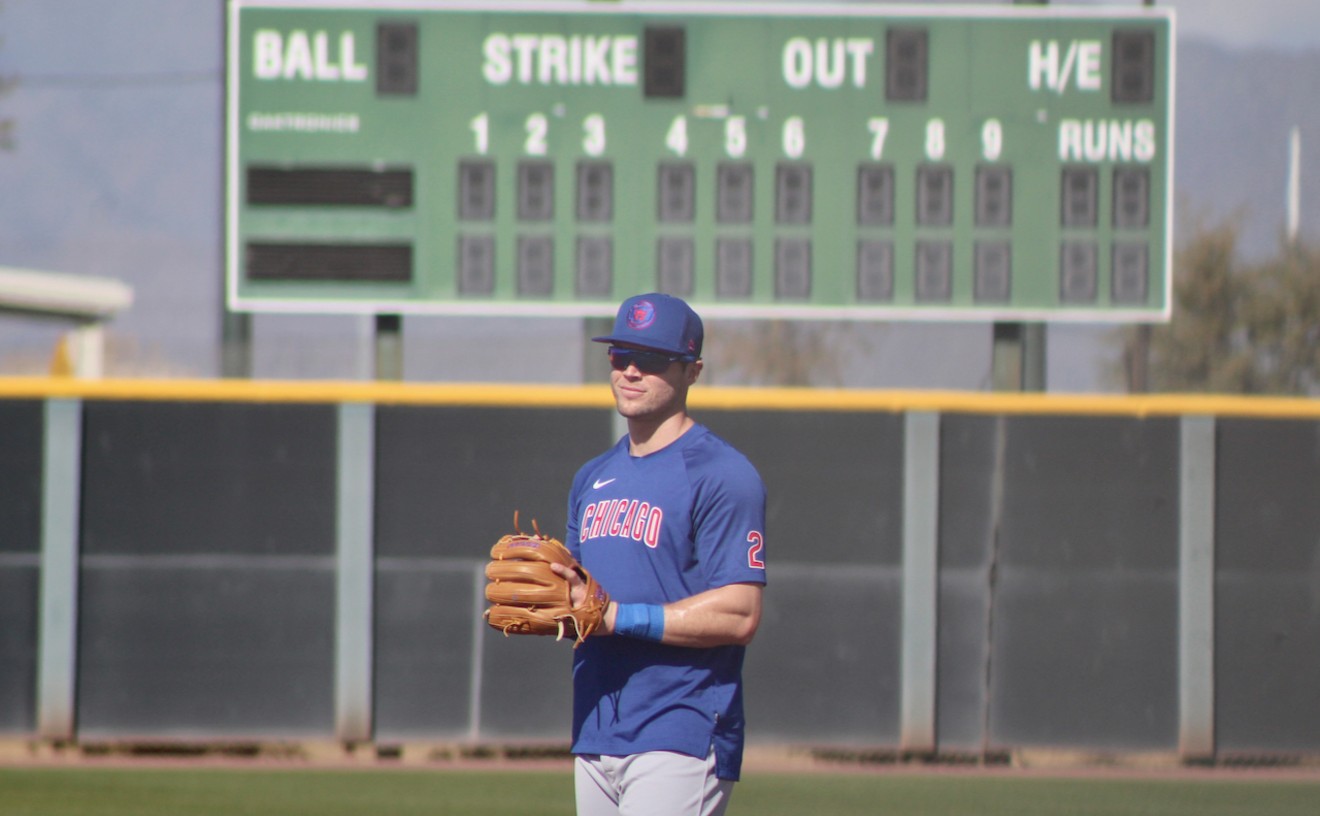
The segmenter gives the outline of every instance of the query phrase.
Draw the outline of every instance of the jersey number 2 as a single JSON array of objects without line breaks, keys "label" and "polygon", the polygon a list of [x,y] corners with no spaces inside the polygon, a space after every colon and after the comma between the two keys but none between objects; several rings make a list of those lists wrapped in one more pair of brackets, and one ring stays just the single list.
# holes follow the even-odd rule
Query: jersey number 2
[{"label": "jersey number 2", "polygon": [[765,563],[762,556],[764,546],[763,535],[760,531],[752,531],[748,533],[747,539],[751,545],[748,550],[748,564],[750,568],[759,569],[765,569]]}]

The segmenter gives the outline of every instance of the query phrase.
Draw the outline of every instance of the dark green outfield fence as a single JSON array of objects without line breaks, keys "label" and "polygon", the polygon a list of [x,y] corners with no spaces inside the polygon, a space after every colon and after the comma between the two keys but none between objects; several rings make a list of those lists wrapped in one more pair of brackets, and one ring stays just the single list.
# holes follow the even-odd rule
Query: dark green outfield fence
[{"label": "dark green outfield fence", "polygon": [[[767,612],[747,660],[749,735],[756,742],[962,753],[1048,747],[1103,751],[1172,751],[1191,758],[1320,752],[1320,402],[1199,397],[1106,398],[946,393],[696,389],[696,416],[749,454],[769,487]],[[557,388],[234,382],[0,380],[0,736],[49,740],[340,740],[348,742],[566,742],[569,724],[569,646],[544,639],[505,639],[482,624],[481,570],[488,545],[511,527],[513,510],[562,536],[567,488],[575,468],[621,432],[604,386]],[[562,706],[521,692],[529,680],[562,696]]]}]

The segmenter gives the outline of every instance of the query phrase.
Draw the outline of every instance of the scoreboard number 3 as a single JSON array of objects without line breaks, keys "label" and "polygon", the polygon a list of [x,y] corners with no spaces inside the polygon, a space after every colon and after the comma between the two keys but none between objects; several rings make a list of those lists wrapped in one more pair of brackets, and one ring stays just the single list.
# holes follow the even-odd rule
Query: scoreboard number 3
[{"label": "scoreboard number 3", "polygon": [[583,149],[586,154],[593,157],[601,156],[605,151],[606,146],[605,123],[604,117],[599,114],[591,114],[583,120]]}]

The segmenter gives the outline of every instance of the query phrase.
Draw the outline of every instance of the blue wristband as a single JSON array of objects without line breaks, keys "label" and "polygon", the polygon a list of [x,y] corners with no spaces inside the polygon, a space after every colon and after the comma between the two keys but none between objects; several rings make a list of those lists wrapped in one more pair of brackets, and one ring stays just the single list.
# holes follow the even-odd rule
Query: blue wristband
[{"label": "blue wristband", "polygon": [[634,603],[632,604],[616,604],[616,615],[614,625],[614,634],[659,642],[663,638],[664,626],[664,614],[662,605]]}]

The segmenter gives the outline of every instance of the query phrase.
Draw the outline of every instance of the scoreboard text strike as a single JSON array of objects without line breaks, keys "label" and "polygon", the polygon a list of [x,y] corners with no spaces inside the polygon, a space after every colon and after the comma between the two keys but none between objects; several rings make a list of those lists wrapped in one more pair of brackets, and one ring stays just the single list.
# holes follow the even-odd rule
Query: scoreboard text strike
[{"label": "scoreboard text strike", "polygon": [[618,3],[263,2],[231,0],[228,54],[227,274],[229,307],[249,311],[609,315],[623,297],[652,289],[684,296],[710,315],[832,318],[1153,321],[1169,317],[1173,37],[1170,12],[1145,8],[1120,13],[1073,6],[913,6]]}]

